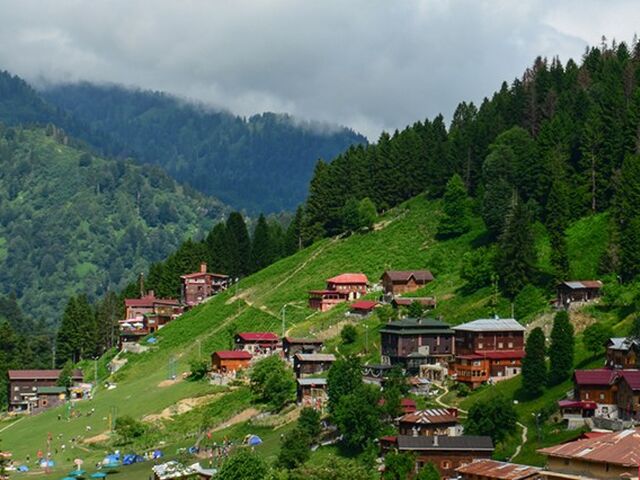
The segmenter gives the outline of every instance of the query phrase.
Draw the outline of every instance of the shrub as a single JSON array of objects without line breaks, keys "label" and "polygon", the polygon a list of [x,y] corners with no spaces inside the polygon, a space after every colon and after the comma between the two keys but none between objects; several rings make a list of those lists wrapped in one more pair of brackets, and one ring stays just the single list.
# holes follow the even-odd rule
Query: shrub
[{"label": "shrub", "polygon": [[350,344],[354,343],[357,337],[357,332],[356,328],[352,325],[345,325],[342,329],[340,334],[342,342],[345,344]]},{"label": "shrub", "polygon": [[194,380],[202,380],[207,374],[209,365],[207,361],[201,360],[193,360],[190,364],[190,370],[189,379]]}]

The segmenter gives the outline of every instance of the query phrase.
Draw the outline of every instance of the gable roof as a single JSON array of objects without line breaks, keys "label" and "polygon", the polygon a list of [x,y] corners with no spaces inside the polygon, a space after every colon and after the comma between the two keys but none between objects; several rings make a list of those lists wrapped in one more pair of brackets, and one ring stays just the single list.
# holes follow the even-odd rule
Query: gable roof
[{"label": "gable roof", "polygon": [[624,380],[629,386],[633,391],[640,391],[640,370],[622,370],[619,374],[620,378],[624,379]]},{"label": "gable roof", "polygon": [[403,319],[387,323],[380,331],[382,333],[389,333],[402,335],[425,334],[452,334],[454,333],[449,324],[432,318],[414,318],[408,317]]},{"label": "gable roof", "polygon": [[[57,380],[59,377],[62,370],[59,369],[55,370],[33,369],[31,370],[8,370],[8,376],[10,380]],[[77,369],[73,373],[72,378],[82,380],[83,376],[81,370]]]},{"label": "gable roof", "polygon": [[244,350],[223,350],[221,351],[217,351],[212,354],[212,356],[217,356],[221,359],[230,360],[248,360],[252,358],[252,355],[248,352]]},{"label": "gable roof", "polygon": [[275,333],[269,332],[240,332],[236,336],[245,341],[266,341],[270,342],[275,341],[279,341],[279,337]]},{"label": "gable roof", "polygon": [[454,436],[423,436],[397,435],[398,450],[411,451],[482,451],[492,452],[494,449],[491,437],[487,436],[476,436],[472,435]]},{"label": "gable roof", "polygon": [[640,458],[640,432],[636,429],[629,429],[621,431],[607,434],[593,438],[582,439],[546,448],[539,449],[538,452],[552,457],[569,458],[578,458],[585,461],[614,464],[629,467],[637,468],[638,462]]},{"label": "gable roof", "polygon": [[326,386],[327,384],[327,379],[325,378],[299,378],[298,380],[297,378],[297,383],[302,386]]},{"label": "gable roof", "polygon": [[583,281],[565,281],[560,284],[572,289],[598,289],[602,288],[603,284],[600,280],[585,280]]},{"label": "gable roof", "polygon": [[574,381],[576,385],[606,386],[610,385],[617,377],[618,373],[614,370],[601,368],[602,369],[580,370],[575,370],[574,375]]},{"label": "gable roof", "polygon": [[187,279],[203,277],[213,277],[222,279],[226,279],[230,277],[229,276],[224,274],[205,272],[196,272],[188,274],[182,275],[181,275],[180,279]]},{"label": "gable roof", "polygon": [[377,307],[380,304],[376,301],[366,300],[359,300],[350,305],[350,309],[367,310],[371,310]]},{"label": "gable roof", "polygon": [[521,325],[518,321],[512,318],[505,319],[495,318],[493,319],[479,319],[453,327],[453,330],[458,331],[483,332],[506,331],[525,331],[525,327]]},{"label": "gable roof", "polygon": [[327,279],[327,283],[346,284],[364,284],[368,283],[368,279],[366,275],[361,273],[344,273],[331,278]]},{"label": "gable roof", "polygon": [[419,424],[436,424],[459,423],[458,418],[452,414],[449,410],[441,408],[434,409],[420,410],[406,414],[399,418],[400,422]]},{"label": "gable roof", "polygon": [[296,353],[295,357],[298,361],[311,362],[334,362],[336,359],[335,355],[331,354],[314,353],[312,354]]},{"label": "gable roof", "polygon": [[433,274],[428,270],[400,271],[390,271],[392,270],[383,272],[382,278],[386,275],[392,282],[408,282],[412,276],[417,283],[424,283],[429,282],[434,280]]},{"label": "gable roof", "polygon": [[534,476],[541,472],[540,468],[529,466],[497,461],[489,459],[479,459],[467,464],[463,465],[456,469],[456,472],[469,475],[473,475],[488,479],[503,480],[523,480]]}]

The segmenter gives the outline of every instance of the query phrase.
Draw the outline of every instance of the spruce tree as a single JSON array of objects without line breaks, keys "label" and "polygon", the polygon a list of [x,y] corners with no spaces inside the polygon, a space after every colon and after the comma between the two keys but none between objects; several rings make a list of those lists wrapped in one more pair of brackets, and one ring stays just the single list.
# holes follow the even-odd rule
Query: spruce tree
[{"label": "spruce tree", "polygon": [[499,277],[501,289],[509,298],[514,298],[517,294],[534,277],[536,256],[529,208],[514,195],[511,210],[507,217],[505,229],[499,240],[499,249],[496,259],[496,270]]},{"label": "spruce tree", "polygon": [[569,218],[569,194],[568,187],[562,179],[556,177],[552,182],[547,202],[546,225],[550,240],[551,248],[551,261],[555,269],[557,279],[566,279],[569,274],[569,264],[565,231],[568,226]]},{"label": "spruce tree", "polygon": [[251,272],[251,242],[243,216],[238,212],[232,212],[229,216],[226,223],[228,248],[230,257],[229,274],[234,277],[244,276]]},{"label": "spruce tree", "polygon": [[456,237],[465,233],[471,229],[469,214],[469,202],[464,184],[461,177],[456,174],[448,181],[443,199],[443,215],[440,219],[437,229],[438,236],[442,238],[449,238]]},{"label": "spruce tree", "polygon": [[290,256],[302,248],[302,232],[304,216],[304,211],[302,206],[299,206],[294,217],[287,229],[285,237],[285,254]]},{"label": "spruce tree", "polygon": [[625,281],[633,280],[640,272],[640,155],[629,155],[624,162],[620,174],[617,178],[615,205],[614,209],[619,241],[621,275]]},{"label": "spruce tree", "polygon": [[78,318],[76,310],[76,299],[72,296],[68,301],[63,314],[56,336],[56,365],[62,366],[68,359],[75,363],[80,359],[80,354],[81,350],[79,341],[81,336],[79,331]]},{"label": "spruce tree", "polygon": [[258,271],[269,265],[272,261],[272,247],[270,241],[269,227],[263,213],[259,217],[254,230],[251,251],[251,271]]},{"label": "spruce tree", "polygon": [[483,181],[482,217],[489,232],[493,238],[498,238],[504,229],[506,214],[512,201],[514,187],[512,181],[512,169],[515,162],[515,156],[510,147],[503,145],[492,146],[491,152],[487,157],[483,165],[482,173]]},{"label": "spruce tree", "polygon": [[549,353],[550,361],[549,384],[553,386],[558,384],[569,378],[573,369],[574,353],[574,329],[569,318],[568,312],[564,311],[560,311],[555,316],[551,333],[551,341]]},{"label": "spruce tree", "polygon": [[545,360],[545,339],[544,334],[541,328],[537,327],[531,331],[527,339],[525,350],[525,355],[522,362],[522,387],[525,394],[530,398],[534,398],[541,395],[547,380],[547,368]]},{"label": "spruce tree", "polygon": [[230,258],[231,254],[229,248],[229,242],[227,238],[227,231],[225,223],[221,222],[215,225],[205,240],[207,251],[207,259],[208,269],[211,271],[225,274],[230,271]]}]

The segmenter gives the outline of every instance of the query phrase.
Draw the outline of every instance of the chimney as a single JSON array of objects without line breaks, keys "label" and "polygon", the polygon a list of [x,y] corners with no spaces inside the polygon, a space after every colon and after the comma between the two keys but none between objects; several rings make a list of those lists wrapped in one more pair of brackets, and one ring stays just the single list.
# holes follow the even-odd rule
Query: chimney
[{"label": "chimney", "polygon": [[149,290],[147,294],[147,296],[151,298],[155,298],[155,294],[154,290]]},{"label": "chimney", "polygon": [[200,265],[200,273],[206,273],[207,271],[207,266],[206,262],[202,262]]},{"label": "chimney", "polygon": [[433,437],[433,447],[438,447],[439,445],[438,441],[438,437],[439,436],[435,435]]}]

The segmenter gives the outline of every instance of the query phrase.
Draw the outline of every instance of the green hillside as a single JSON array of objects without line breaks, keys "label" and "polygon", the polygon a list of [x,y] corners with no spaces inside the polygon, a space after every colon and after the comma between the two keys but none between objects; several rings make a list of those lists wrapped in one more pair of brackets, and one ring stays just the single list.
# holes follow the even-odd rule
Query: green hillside
[{"label": "green hillside", "polygon": [[[63,433],[65,439],[81,436],[88,437],[109,432],[109,420],[115,416],[130,415],[137,418],[160,413],[181,399],[209,395],[202,404],[185,413],[156,421],[154,431],[130,448],[140,449],[154,447],[163,439],[167,451],[193,444],[200,429],[217,426],[250,407],[250,393],[243,388],[230,390],[190,381],[171,382],[166,379],[174,371],[180,376],[200,353],[206,358],[216,349],[229,348],[234,332],[245,330],[266,330],[281,332],[281,308],[286,304],[286,330],[294,334],[315,333],[323,337],[335,337],[339,332],[339,322],[345,321],[346,306],[342,305],[324,314],[316,314],[306,307],[307,290],[322,287],[326,278],[341,272],[363,271],[374,283],[385,269],[431,268],[437,280],[425,290],[439,299],[439,306],[433,315],[443,315],[446,321],[455,324],[495,313],[505,316],[510,314],[511,304],[496,295],[492,287],[485,287],[474,292],[465,290],[459,273],[463,256],[480,243],[485,233],[481,220],[474,217],[472,231],[456,239],[438,242],[434,236],[440,212],[439,203],[417,197],[382,216],[374,232],[342,238],[325,239],[241,281],[236,287],[188,313],[157,333],[158,343],[151,351],[138,355],[128,354],[129,363],[109,380],[118,385],[112,390],[99,389],[94,400],[80,405],[79,412],[88,412],[93,407],[95,414],[69,420],[58,420],[56,410],[0,426],[3,447],[14,452],[14,458],[22,459],[45,445],[47,433]],[[593,238],[606,238],[606,223],[600,215],[581,220],[569,229],[569,246],[572,265],[585,275],[595,276],[598,256],[585,256],[580,253],[592,247]],[[266,442],[258,451],[270,458],[277,453],[280,435],[287,426],[273,430],[273,423],[286,422],[286,415],[261,423],[242,422],[214,433],[213,440],[227,437],[239,440],[247,433],[259,433]],[[362,351],[367,343],[371,357],[375,357],[379,343],[377,331],[381,323],[375,315],[358,324],[358,340],[352,350]],[[102,444],[84,445],[73,453],[93,461],[101,456],[108,447],[110,437],[104,436]],[[544,252],[546,239],[542,236],[538,241],[540,253]],[[336,340],[330,339],[327,344],[344,352]],[[87,371],[93,377],[93,364],[88,364]],[[546,308],[544,303],[536,313]],[[583,235],[588,229],[592,236]]]},{"label": "green hillside", "polygon": [[91,299],[101,295],[108,289],[117,290],[140,272],[147,270],[150,263],[165,258],[185,239],[207,230],[224,212],[223,205],[217,200],[205,197],[181,186],[157,168],[138,166],[132,162],[107,159],[94,156],[72,142],[63,131],[49,125],[46,129],[0,128],[0,293],[15,292],[23,308],[28,314],[55,324],[68,297],[78,293],[86,293]]}]

